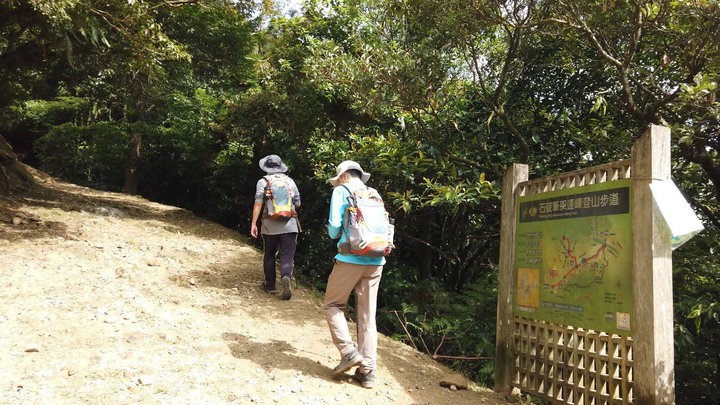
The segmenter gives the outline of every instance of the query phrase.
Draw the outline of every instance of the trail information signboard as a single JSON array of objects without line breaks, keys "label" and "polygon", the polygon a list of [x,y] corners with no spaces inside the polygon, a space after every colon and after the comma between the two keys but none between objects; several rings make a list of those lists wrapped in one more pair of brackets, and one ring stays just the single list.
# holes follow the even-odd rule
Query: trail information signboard
[{"label": "trail information signboard", "polygon": [[515,314],[533,319],[620,334],[626,336],[632,336],[632,233],[630,209],[631,180],[620,180],[526,196],[518,199],[516,218],[517,224],[515,259],[516,277]]}]

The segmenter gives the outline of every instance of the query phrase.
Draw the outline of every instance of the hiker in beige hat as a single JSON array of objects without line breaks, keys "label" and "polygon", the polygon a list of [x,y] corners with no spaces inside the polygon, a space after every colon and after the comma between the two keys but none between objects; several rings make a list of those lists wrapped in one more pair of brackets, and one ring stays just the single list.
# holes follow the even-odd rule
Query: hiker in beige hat
[{"label": "hiker in beige hat", "polygon": [[[376,380],[377,346],[378,339],[376,323],[376,314],[377,296],[385,258],[381,257],[368,257],[350,253],[338,253],[334,258],[334,266],[328,280],[324,300],[324,307],[333,342],[339,350],[341,357],[340,363],[334,368],[333,373],[337,376],[357,366],[353,378],[365,388],[373,388]],[[339,239],[338,248],[345,242],[346,235],[343,231],[348,200],[353,191],[366,188],[365,184],[371,176],[365,172],[357,162],[348,160],[339,164],[336,169],[336,175],[328,180],[334,188],[331,198],[328,228],[329,236],[333,239]],[[357,345],[353,342],[343,310],[352,292],[356,294],[357,326]]]}]

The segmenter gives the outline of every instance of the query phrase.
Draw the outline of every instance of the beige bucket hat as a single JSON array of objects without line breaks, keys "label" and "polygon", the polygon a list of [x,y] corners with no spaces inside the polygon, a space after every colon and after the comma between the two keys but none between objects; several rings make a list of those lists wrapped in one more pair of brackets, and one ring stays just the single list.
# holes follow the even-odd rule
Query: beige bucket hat
[{"label": "beige bucket hat", "polygon": [[336,169],[336,176],[328,180],[333,187],[337,187],[340,183],[338,181],[339,177],[345,172],[352,169],[357,170],[361,173],[361,182],[366,183],[370,177],[370,173],[365,172],[357,162],[350,160],[346,160],[339,164]]}]

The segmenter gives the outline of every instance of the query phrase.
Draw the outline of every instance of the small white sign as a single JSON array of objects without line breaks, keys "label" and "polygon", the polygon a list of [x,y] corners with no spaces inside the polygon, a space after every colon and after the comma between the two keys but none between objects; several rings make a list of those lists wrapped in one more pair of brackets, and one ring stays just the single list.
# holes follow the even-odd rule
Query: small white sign
[{"label": "small white sign", "polygon": [[686,242],[704,229],[704,226],[684,197],[672,180],[656,180],[651,182],[650,186],[653,197],[672,234],[671,248],[674,250]]},{"label": "small white sign", "polygon": [[618,312],[616,314],[616,325],[617,329],[622,330],[630,330],[630,313]]}]

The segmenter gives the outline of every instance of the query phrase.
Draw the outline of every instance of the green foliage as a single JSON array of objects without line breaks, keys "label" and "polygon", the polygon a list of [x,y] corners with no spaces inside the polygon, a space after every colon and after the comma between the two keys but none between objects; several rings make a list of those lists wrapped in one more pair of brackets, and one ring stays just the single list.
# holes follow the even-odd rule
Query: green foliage
[{"label": "green foliage", "polygon": [[700,404],[713,402],[717,394],[713,379],[717,374],[717,360],[720,356],[720,287],[717,282],[720,272],[715,263],[706,259],[716,255],[720,248],[717,229],[707,230],[684,245],[674,253],[673,258],[675,294],[675,343],[677,363],[676,370],[678,397],[687,399],[687,403]]},{"label": "green foliage", "polygon": [[249,11],[244,3],[219,0],[215,0],[198,7],[162,7],[156,17],[170,39],[181,44],[188,55],[189,63],[185,61],[171,63],[168,67],[172,74],[180,76],[191,74],[193,81],[205,87],[227,91],[232,93],[254,74],[251,60],[247,56],[256,44],[253,36],[254,24],[248,17]]},{"label": "green foliage", "polygon": [[[300,217],[304,228],[295,262],[298,276],[319,290],[324,289],[335,248],[325,229],[331,187],[327,183],[339,161],[352,158],[373,174],[369,183],[382,192],[396,222],[396,248],[384,271],[378,321],[382,330],[488,384],[492,380],[494,344],[496,279],[499,244],[500,185],[505,169],[513,163],[528,163],[532,178],[627,158],[634,140],[651,122],[671,125],[673,136],[673,177],[706,223],[707,231],[674,253],[678,401],[685,403],[712,402],[719,357],[717,282],[720,265],[707,258],[717,256],[720,224],[719,122],[720,8],[715,2],[471,2],[452,0],[393,1],[389,0],[306,1],[306,10],[295,16],[282,16],[266,1],[255,14],[249,1],[205,0],[200,2],[136,1],[15,0],[0,3],[0,129],[22,155],[39,157],[42,169],[86,186],[120,190],[131,134],[143,138],[137,169],[140,193],[148,198],[185,207],[242,232],[248,229],[255,183],[262,174],[256,162],[269,153],[281,154],[303,195]],[[35,149],[23,146],[39,138]]]},{"label": "green foliage", "polygon": [[122,182],[125,150],[128,139],[126,129],[114,123],[99,123],[81,127],[71,123],[65,123],[51,128],[48,133],[39,139],[36,146],[41,160],[41,169],[53,175],[59,176],[75,183],[101,189],[118,190]]},{"label": "green foliage", "polygon": [[39,129],[43,129],[47,130],[50,126],[69,122],[82,123],[83,119],[88,115],[90,108],[89,101],[83,98],[71,96],[60,96],[53,100],[29,100],[24,103],[22,107],[18,109],[23,120],[28,122],[28,126]]},{"label": "green foliage", "polygon": [[[383,300],[383,309],[379,315],[379,323],[388,329],[387,333],[444,363],[471,376],[476,380],[491,386],[494,371],[492,359],[495,351],[494,338],[496,297],[494,273],[488,273],[476,282],[467,285],[463,292],[459,294],[448,291],[433,279],[398,286],[393,280],[388,280],[387,270],[383,275],[382,296],[394,298]],[[389,276],[398,271],[393,268]]]}]

